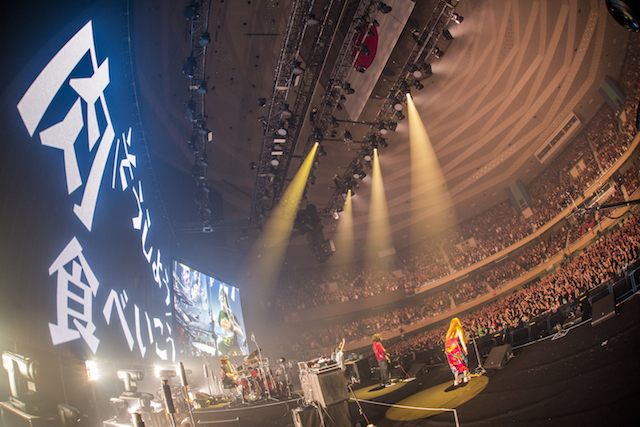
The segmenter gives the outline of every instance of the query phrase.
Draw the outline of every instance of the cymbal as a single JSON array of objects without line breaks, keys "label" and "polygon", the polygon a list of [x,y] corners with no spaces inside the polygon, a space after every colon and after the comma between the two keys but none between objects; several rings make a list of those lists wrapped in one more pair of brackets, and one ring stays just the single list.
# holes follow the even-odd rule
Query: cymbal
[{"label": "cymbal", "polygon": [[258,360],[256,359],[250,359],[252,360],[248,360],[244,362],[243,361],[243,365],[252,365],[258,363]]},{"label": "cymbal", "polygon": [[261,351],[261,349],[258,349],[256,350],[247,356],[246,356],[245,360],[254,359],[259,355],[259,351]]}]

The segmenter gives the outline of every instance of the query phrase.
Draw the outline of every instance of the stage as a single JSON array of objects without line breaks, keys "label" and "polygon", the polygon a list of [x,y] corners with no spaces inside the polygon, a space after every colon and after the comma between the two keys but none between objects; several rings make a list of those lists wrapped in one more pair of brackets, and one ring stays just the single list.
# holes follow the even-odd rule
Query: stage
[{"label": "stage", "polygon": [[[640,300],[636,297],[617,308],[616,316],[594,326],[587,322],[570,330],[564,337],[554,340],[550,338],[513,350],[514,356],[499,370],[488,369],[484,374],[472,377],[468,385],[453,387],[453,376],[446,365],[428,366],[427,372],[410,381],[397,381],[390,387],[380,389],[375,382],[355,384],[350,392],[349,408],[353,425],[373,423],[376,427],[423,426],[454,426],[456,415],[460,426],[503,425],[533,426],[610,425],[628,425],[638,418],[640,410],[635,406],[640,399],[638,356],[640,349]],[[277,402],[263,402],[245,407],[196,410],[196,425],[294,426],[291,410],[303,405],[303,399]],[[324,421],[327,426],[338,425],[325,416]],[[356,396],[362,408],[362,416],[355,401]],[[458,412],[435,410],[437,408],[449,410],[454,409]]]}]

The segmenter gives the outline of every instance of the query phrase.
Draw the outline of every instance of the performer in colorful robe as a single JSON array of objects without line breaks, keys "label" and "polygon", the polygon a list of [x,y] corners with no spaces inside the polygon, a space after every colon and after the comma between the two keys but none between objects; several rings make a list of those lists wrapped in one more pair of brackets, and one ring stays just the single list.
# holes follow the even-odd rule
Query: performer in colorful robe
[{"label": "performer in colorful robe", "polygon": [[[450,325],[445,338],[445,353],[451,370],[455,377],[454,386],[458,386],[462,380],[466,384],[469,380],[469,372],[467,358],[468,352],[466,343],[467,344],[462,325],[458,318],[453,318],[450,323]],[[460,375],[462,375],[462,379],[460,379]]]}]

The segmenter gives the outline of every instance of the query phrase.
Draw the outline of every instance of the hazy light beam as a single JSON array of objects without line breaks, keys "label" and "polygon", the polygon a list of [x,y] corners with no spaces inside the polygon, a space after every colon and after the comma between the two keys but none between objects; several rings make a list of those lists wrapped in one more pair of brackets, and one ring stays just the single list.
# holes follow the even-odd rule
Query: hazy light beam
[{"label": "hazy light beam", "polygon": [[414,243],[433,236],[455,224],[456,220],[450,196],[444,176],[429,137],[410,94],[407,94],[409,128],[410,132],[411,166],[411,211],[414,227],[411,235]]}]

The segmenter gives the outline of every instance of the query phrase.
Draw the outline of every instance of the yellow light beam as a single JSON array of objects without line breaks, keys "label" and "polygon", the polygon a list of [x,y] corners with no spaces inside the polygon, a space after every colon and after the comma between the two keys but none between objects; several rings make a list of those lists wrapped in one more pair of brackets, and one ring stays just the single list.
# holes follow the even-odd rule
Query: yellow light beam
[{"label": "yellow light beam", "polygon": [[351,189],[349,189],[339,221],[335,239],[337,256],[334,255],[330,260],[330,264],[344,266],[352,267],[355,261],[354,254],[354,241],[353,220],[352,197]]},{"label": "yellow light beam", "polygon": [[395,253],[393,246],[385,193],[377,149],[374,149],[373,157],[371,191],[367,239],[367,261],[378,265],[384,267],[381,262],[386,256]]},{"label": "yellow light beam", "polygon": [[260,289],[266,292],[264,297],[270,297],[281,268],[299,206],[317,149],[318,143],[316,142],[283,195],[280,201],[271,214],[262,232],[254,244],[249,257],[249,270],[250,280],[253,289]]},{"label": "yellow light beam", "polygon": [[410,94],[407,94],[409,128],[410,132],[411,164],[411,179],[412,183],[411,196],[412,215],[415,228],[411,234],[414,243],[423,240],[451,227],[456,221],[449,192],[439,163],[429,137]]}]

